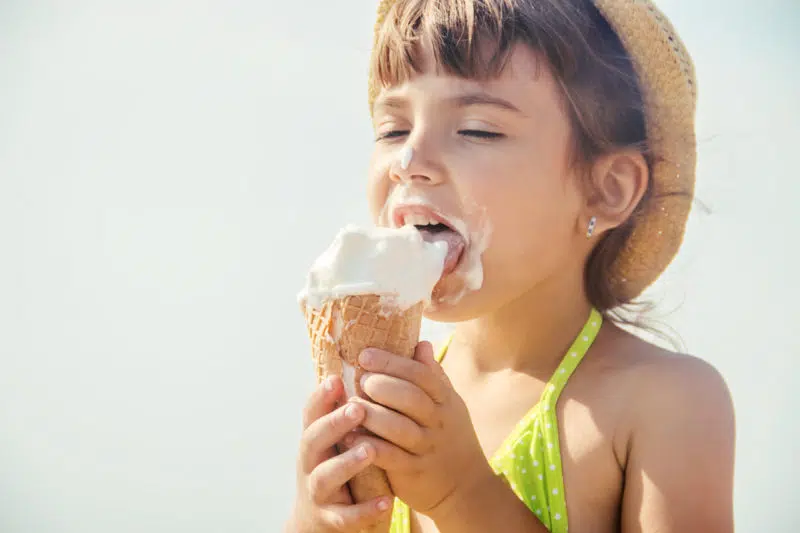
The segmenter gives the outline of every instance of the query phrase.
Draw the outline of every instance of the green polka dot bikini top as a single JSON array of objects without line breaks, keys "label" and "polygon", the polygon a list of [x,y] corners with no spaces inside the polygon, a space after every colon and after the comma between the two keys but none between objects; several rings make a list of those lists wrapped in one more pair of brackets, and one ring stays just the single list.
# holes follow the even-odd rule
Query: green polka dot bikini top
[{"label": "green polka dot bikini top", "polygon": [[[555,405],[568,380],[592,344],[602,325],[602,316],[597,310],[592,309],[589,319],[546,385],[539,400],[519,422],[489,462],[496,474],[502,476],[514,492],[552,533],[567,533],[568,526],[564,486]],[[408,505],[396,498],[393,509],[390,533],[410,533],[410,511]],[[437,358],[440,362],[445,354],[450,341],[448,340],[439,353]]]}]

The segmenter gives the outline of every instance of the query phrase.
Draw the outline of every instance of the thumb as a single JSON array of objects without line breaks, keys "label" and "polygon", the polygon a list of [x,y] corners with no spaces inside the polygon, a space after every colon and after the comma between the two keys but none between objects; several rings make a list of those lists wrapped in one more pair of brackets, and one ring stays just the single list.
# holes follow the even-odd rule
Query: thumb
[{"label": "thumb", "polygon": [[446,374],[438,361],[437,361],[432,344],[428,341],[422,341],[417,344],[415,351],[414,360],[419,362],[432,369],[435,374],[443,379],[447,380]]},{"label": "thumb", "polygon": [[436,362],[432,344],[426,340],[418,342],[415,348],[413,359],[429,366],[432,364],[439,364]]}]

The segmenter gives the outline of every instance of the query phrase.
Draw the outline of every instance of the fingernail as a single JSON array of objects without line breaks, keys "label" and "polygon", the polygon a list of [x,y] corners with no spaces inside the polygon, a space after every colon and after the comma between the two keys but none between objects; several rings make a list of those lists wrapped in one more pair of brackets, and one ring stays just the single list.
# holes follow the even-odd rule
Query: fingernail
[{"label": "fingernail", "polygon": [[355,436],[351,434],[345,437],[343,442],[346,448],[352,448],[352,447],[355,442]]},{"label": "fingernail", "polygon": [[366,373],[365,373],[361,376],[360,381],[360,386],[363,391],[364,388],[366,379],[372,374]]},{"label": "fingernail", "polygon": [[357,450],[356,455],[357,459],[361,461],[362,461],[368,458],[368,454],[367,450],[365,446],[362,446]]},{"label": "fingernail", "polygon": [[354,420],[358,419],[359,415],[359,411],[358,407],[354,404],[350,404],[345,410],[345,415],[349,418]]},{"label": "fingernail", "polygon": [[372,354],[369,350],[365,350],[360,354],[359,361],[361,365],[369,365],[371,362],[373,358]]},{"label": "fingernail", "polygon": [[389,501],[386,499],[381,499],[380,501],[379,499],[377,506],[379,511],[385,511],[389,509]]},{"label": "fingernail", "polygon": [[329,375],[328,377],[326,377],[323,384],[325,389],[325,390],[329,392],[333,390],[333,384],[332,379]]}]

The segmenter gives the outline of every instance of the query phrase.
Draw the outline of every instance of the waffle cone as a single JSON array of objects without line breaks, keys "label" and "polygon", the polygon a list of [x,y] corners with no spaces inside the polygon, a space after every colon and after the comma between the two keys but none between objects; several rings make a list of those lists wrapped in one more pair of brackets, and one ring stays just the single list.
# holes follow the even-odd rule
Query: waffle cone
[{"label": "waffle cone", "polygon": [[[393,310],[376,295],[352,295],[326,302],[320,310],[305,305],[304,310],[318,382],[333,374],[354,380],[346,385],[359,396],[366,398],[360,386],[360,381],[363,371],[358,364],[358,357],[365,348],[376,348],[409,358],[413,357],[419,338],[423,306],[422,302],[404,311]],[[382,496],[394,496],[385,472],[378,467],[369,466],[349,482],[350,492],[356,502],[361,502]],[[390,522],[388,517],[366,531],[370,533],[388,533]],[[355,369],[354,375],[344,376],[344,363]]]}]

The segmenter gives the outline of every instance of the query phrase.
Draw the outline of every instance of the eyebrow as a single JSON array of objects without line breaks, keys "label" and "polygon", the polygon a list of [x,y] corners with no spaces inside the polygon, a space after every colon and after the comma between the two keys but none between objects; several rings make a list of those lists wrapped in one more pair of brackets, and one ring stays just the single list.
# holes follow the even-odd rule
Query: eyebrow
[{"label": "eyebrow", "polygon": [[[485,105],[492,106],[525,115],[519,108],[503,98],[497,97],[484,92],[472,92],[458,95],[445,99],[446,102],[460,108],[476,105]],[[404,97],[388,95],[378,100],[375,105],[376,109],[380,107],[395,109],[403,109],[408,105],[408,101]]]},{"label": "eyebrow", "polygon": [[484,92],[476,92],[456,96],[452,98],[448,99],[449,100],[458,107],[466,107],[474,105],[487,105],[518,113],[523,114],[521,110],[510,102],[502,98],[493,96]]},{"label": "eyebrow", "polygon": [[384,97],[380,97],[375,101],[374,105],[374,109],[383,108],[383,107],[393,109],[404,109],[407,105],[407,101],[405,98],[398,96],[386,96]]}]

